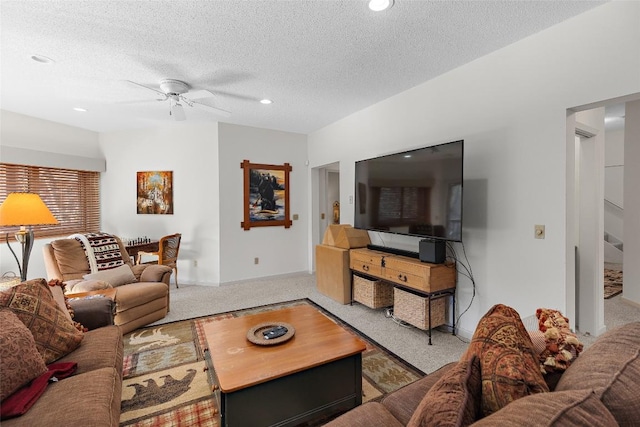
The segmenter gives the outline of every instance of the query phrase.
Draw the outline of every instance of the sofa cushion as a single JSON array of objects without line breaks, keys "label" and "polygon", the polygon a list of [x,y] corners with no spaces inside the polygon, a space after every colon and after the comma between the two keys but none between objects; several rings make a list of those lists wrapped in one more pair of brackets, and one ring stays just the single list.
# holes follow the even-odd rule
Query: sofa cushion
[{"label": "sofa cushion", "polygon": [[102,368],[79,375],[78,374],[50,384],[33,407],[25,414],[20,417],[2,421],[2,427],[27,426],[119,426],[122,383],[117,371],[112,368]]},{"label": "sofa cushion", "polygon": [[517,312],[513,309],[502,304],[498,304],[491,308],[480,320],[466,353],[462,356],[462,360],[467,360],[474,355],[479,357],[482,376],[482,401],[481,410],[483,417],[499,410],[511,402],[531,394],[550,391],[541,373],[538,359],[534,352],[531,340]]},{"label": "sofa cushion", "polygon": [[390,414],[386,407],[377,402],[368,402],[353,409],[330,422],[323,427],[373,427],[377,426],[382,427],[402,427],[403,425]]},{"label": "sofa cushion", "polygon": [[76,350],[59,360],[59,362],[72,361],[77,362],[77,370],[76,374],[81,374],[98,369],[107,367],[116,369],[121,372],[123,364],[123,341],[122,334],[118,326],[107,326],[86,332],[83,340],[81,344]]},{"label": "sofa cushion", "polygon": [[572,427],[605,427],[616,426],[616,420],[599,399],[596,393],[591,390],[573,390],[563,392],[541,393],[525,397],[514,402],[497,412],[474,423],[473,427],[493,427],[497,426],[504,427],[549,427],[553,426]]},{"label": "sofa cushion", "polygon": [[136,278],[130,266],[126,264],[117,267],[89,274],[86,274],[82,277],[86,280],[95,280],[107,282],[113,287],[115,287],[136,282]]},{"label": "sofa cushion", "polygon": [[79,241],[72,239],[59,239],[51,242],[54,256],[62,277],[63,281],[82,278],[82,275],[90,273],[90,266],[83,248]]},{"label": "sofa cushion", "polygon": [[47,283],[44,279],[34,279],[20,284],[6,291],[0,293],[0,307],[7,307],[14,311],[18,317],[32,333],[38,350],[47,365],[74,350],[82,340],[84,334],[75,327],[55,301]]},{"label": "sofa cushion", "polygon": [[2,401],[21,387],[48,370],[38,350],[32,334],[20,319],[11,310],[4,308],[0,311],[0,324],[2,328],[0,332],[0,365],[2,381],[0,381],[0,401]]},{"label": "sofa cushion", "polygon": [[406,425],[409,421],[426,394],[440,378],[447,374],[448,371],[456,366],[459,362],[451,362],[422,378],[401,388],[385,397],[381,402],[387,409],[402,425]]},{"label": "sofa cushion", "polygon": [[437,381],[424,397],[406,427],[429,427],[468,426],[475,421],[479,412],[481,399],[481,382],[480,365],[478,357],[473,355],[469,360],[460,362]]},{"label": "sofa cushion", "polygon": [[556,391],[583,389],[595,389],[604,404],[614,416],[620,426],[636,425],[640,417],[640,398],[638,398],[638,384],[640,384],[640,322],[634,322],[609,331],[601,336],[577,358],[573,364],[565,371],[556,387]]}]

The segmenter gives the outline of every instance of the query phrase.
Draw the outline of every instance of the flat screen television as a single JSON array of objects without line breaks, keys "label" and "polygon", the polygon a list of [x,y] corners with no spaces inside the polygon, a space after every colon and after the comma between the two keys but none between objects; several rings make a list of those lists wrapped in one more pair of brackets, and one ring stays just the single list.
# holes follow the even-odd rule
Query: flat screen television
[{"label": "flat screen television", "polygon": [[462,233],[463,159],[464,140],[452,142],[359,161],[355,165],[355,204],[354,227],[362,229],[451,241],[461,241]]}]

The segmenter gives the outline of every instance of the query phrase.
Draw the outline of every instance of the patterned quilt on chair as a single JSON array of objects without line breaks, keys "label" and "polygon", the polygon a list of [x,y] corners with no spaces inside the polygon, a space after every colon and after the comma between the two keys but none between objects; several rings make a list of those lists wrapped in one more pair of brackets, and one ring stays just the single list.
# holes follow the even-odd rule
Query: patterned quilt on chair
[{"label": "patterned quilt on chair", "polygon": [[68,238],[74,238],[80,242],[85,252],[91,268],[91,273],[114,268],[119,266],[124,265],[120,248],[115,236],[105,233],[87,233],[83,234],[73,234]]}]

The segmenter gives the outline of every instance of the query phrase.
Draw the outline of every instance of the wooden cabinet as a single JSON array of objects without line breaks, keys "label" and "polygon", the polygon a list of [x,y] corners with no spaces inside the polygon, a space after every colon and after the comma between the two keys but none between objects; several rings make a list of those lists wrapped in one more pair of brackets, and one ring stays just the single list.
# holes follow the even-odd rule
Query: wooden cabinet
[{"label": "wooden cabinet", "polygon": [[[444,298],[451,296],[454,314],[455,312],[456,267],[454,262],[439,264],[424,263],[417,259],[364,248],[350,250],[350,268],[354,274],[383,280],[420,297],[416,301],[424,301],[421,305],[425,308],[424,319],[415,320],[412,316],[402,319],[402,313],[408,310],[399,310],[396,317],[403,320],[427,330],[429,338],[429,344],[431,344],[431,328],[444,323],[444,314],[436,319],[432,319],[432,311],[437,307],[444,312]],[[453,320],[453,332],[455,335],[455,314]],[[441,317],[443,321],[438,321]]]},{"label": "wooden cabinet", "polygon": [[350,269],[355,271],[424,293],[432,293],[448,289],[455,288],[456,278],[455,263],[441,264],[435,264],[425,263],[413,258],[366,249],[351,249],[350,254]]}]

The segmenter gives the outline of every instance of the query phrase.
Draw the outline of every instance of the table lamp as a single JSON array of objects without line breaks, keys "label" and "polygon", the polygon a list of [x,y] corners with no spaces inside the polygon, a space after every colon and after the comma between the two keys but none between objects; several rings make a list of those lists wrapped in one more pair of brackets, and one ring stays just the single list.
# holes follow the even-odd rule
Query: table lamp
[{"label": "table lamp", "polygon": [[21,281],[27,280],[28,262],[33,245],[34,237],[32,225],[54,225],[59,223],[37,193],[10,193],[0,206],[0,226],[20,226],[20,230],[15,235],[17,241],[20,242],[22,249],[22,265],[19,261],[9,242],[9,233],[6,233],[6,242],[16,261],[20,272]]}]

